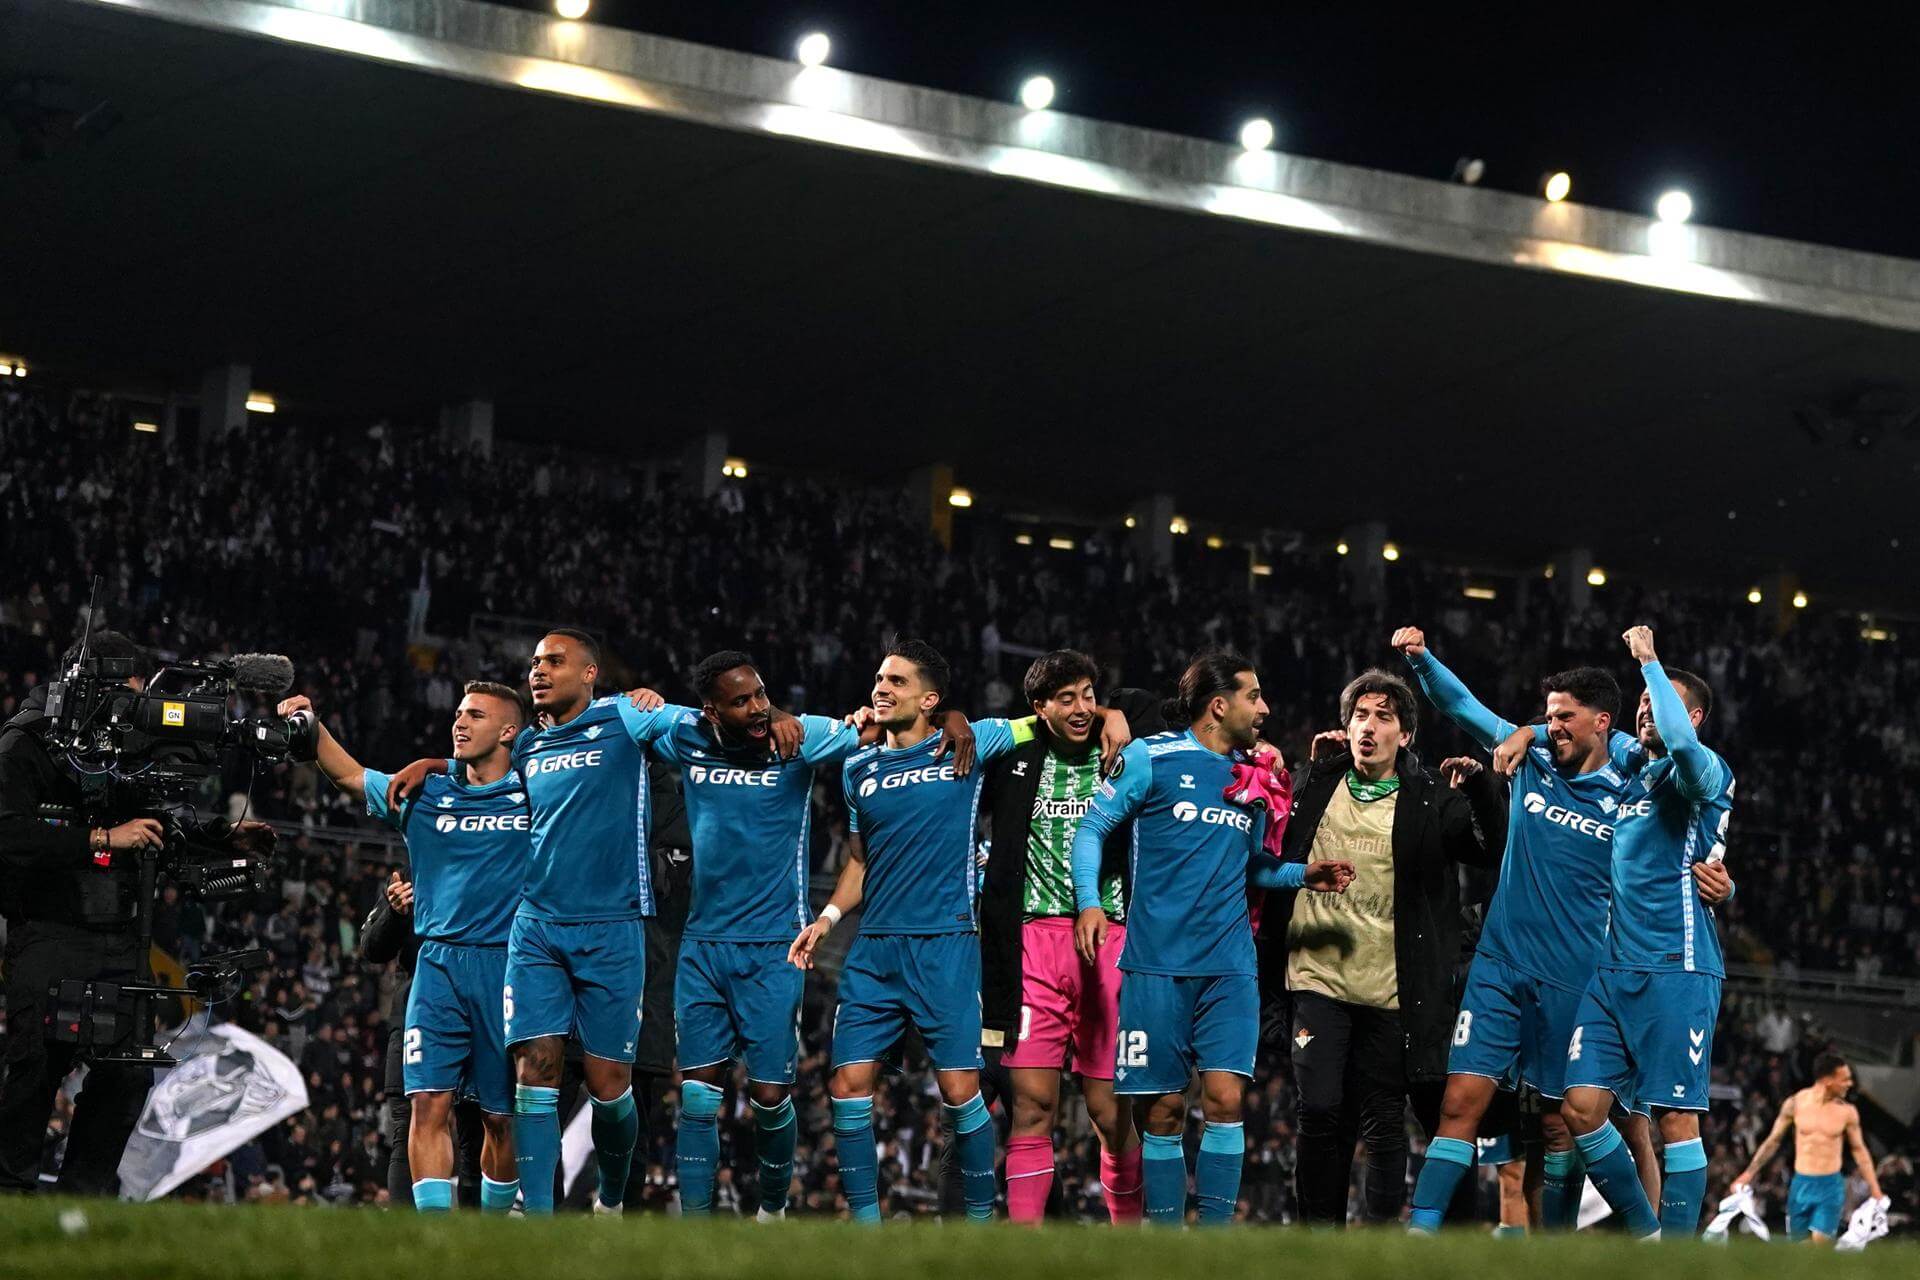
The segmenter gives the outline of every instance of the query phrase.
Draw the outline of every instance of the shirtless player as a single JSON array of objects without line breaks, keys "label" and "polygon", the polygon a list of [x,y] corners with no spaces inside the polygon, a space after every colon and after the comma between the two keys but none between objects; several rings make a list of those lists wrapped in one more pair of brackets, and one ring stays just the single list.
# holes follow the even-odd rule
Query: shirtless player
[{"label": "shirtless player", "polygon": [[1770,1133],[1733,1185],[1737,1189],[1752,1182],[1771,1160],[1792,1126],[1796,1130],[1794,1168],[1787,1208],[1789,1238],[1830,1245],[1838,1234],[1845,1196],[1841,1143],[1845,1139],[1870,1195],[1878,1199],[1882,1193],[1861,1130],[1857,1108],[1844,1100],[1854,1083],[1850,1067],[1838,1055],[1828,1052],[1816,1057],[1813,1064],[1814,1084],[1787,1099]]}]

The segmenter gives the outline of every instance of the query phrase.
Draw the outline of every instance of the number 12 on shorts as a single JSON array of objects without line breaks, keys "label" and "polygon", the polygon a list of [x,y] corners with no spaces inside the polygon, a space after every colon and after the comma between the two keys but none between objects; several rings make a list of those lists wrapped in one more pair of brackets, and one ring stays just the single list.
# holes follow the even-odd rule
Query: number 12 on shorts
[{"label": "number 12 on shorts", "polygon": [[1118,1035],[1116,1064],[1121,1067],[1134,1068],[1146,1067],[1148,1060],[1148,1037],[1146,1031],[1132,1030],[1121,1030]]}]

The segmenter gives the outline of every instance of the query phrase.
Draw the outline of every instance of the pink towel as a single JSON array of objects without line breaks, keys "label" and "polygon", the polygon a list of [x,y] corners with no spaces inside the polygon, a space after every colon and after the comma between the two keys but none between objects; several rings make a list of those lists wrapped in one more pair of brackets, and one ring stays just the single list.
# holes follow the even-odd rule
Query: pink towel
[{"label": "pink towel", "polygon": [[[1291,778],[1279,765],[1280,757],[1276,754],[1263,757],[1252,762],[1234,764],[1233,779],[1223,792],[1223,799],[1245,808],[1266,810],[1268,819],[1263,837],[1263,850],[1275,857],[1283,857],[1282,845],[1292,807]],[[1248,892],[1250,923],[1255,934],[1259,932],[1266,891],[1250,888]]]}]

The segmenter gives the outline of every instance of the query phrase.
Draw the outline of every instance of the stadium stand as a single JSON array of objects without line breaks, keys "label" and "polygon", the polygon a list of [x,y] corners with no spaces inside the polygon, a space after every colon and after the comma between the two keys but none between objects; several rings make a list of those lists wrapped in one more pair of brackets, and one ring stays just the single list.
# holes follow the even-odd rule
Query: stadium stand
[{"label": "stadium stand", "polygon": [[[1244,560],[1183,553],[1177,572],[1154,573],[1132,560],[1118,536],[1094,534],[1067,553],[982,535],[945,550],[892,491],[809,478],[754,478],[703,502],[585,456],[482,460],[392,424],[348,434],[288,426],[192,456],[128,432],[125,408],[103,395],[11,386],[0,392],[0,516],[9,551],[0,567],[0,718],[42,680],[81,620],[89,575],[106,577],[106,621],[154,648],[188,655],[225,649],[285,650],[334,730],[366,760],[402,762],[440,744],[463,678],[521,679],[525,635],[558,620],[590,626],[610,639],[619,680],[684,696],[683,674],[704,651],[740,645],[757,654],[778,699],[796,709],[843,712],[864,699],[870,657],[892,632],[921,634],[955,658],[959,706],[984,714],[1010,707],[1027,651],[1072,642],[1100,658],[1111,682],[1164,688],[1198,643],[1231,642],[1258,661],[1274,712],[1268,730],[1292,759],[1333,716],[1333,696],[1352,671],[1391,661],[1390,628],[1414,619],[1487,703],[1517,717],[1535,706],[1538,675],[1587,659],[1621,667],[1618,632],[1643,616],[1660,620],[1664,653],[1709,678],[1719,694],[1712,735],[1741,778],[1729,859],[1741,889],[1722,919],[1734,973],[1716,1047],[1711,1195],[1739,1170],[1815,1051],[1839,1040],[1859,1056],[1861,1038],[1836,1030],[1835,1013],[1856,997],[1913,1009],[1920,986],[1920,888],[1914,846],[1920,775],[1920,648],[1851,614],[1807,611],[1783,634],[1744,600],[1744,581],[1709,592],[1613,583],[1584,615],[1565,614],[1545,590],[1466,600],[1461,569],[1403,559],[1378,606],[1351,603],[1331,548],[1276,540],[1271,577],[1249,579]],[[288,860],[282,898],[209,908],[169,900],[157,921],[156,945],[177,955],[258,944],[275,960],[223,1015],[262,1035],[301,1065],[311,1108],[244,1147],[181,1196],[376,1204],[385,1198],[382,976],[352,962],[355,933],[403,852],[348,810],[310,768],[283,766],[259,780],[226,775],[209,804],[281,823]],[[877,1101],[884,1203],[891,1213],[938,1208],[938,1095],[922,1072],[895,1078]],[[1292,1218],[1292,1088],[1284,1054],[1266,1054],[1248,1101],[1244,1216],[1276,1222]],[[817,983],[808,992],[796,1174],[801,1212],[836,1211],[822,1055],[831,999]],[[1062,1108],[1081,1125],[1060,1143],[1062,1212],[1099,1218],[1096,1149],[1080,1109]],[[744,1097],[730,1097],[717,1206],[751,1210],[753,1139]],[[1881,1112],[1868,1125],[1898,1215],[1914,1220],[1913,1132]],[[844,853],[837,794],[818,788],[813,871],[824,887]],[[671,1113],[651,1119],[648,1200],[664,1207],[672,1195]],[[1779,1003],[1780,979],[1831,981],[1840,1001]],[[1450,728],[1435,725],[1420,744],[1430,760],[1464,749]],[[1759,1192],[1775,1218],[1785,1201],[1778,1166]]]}]

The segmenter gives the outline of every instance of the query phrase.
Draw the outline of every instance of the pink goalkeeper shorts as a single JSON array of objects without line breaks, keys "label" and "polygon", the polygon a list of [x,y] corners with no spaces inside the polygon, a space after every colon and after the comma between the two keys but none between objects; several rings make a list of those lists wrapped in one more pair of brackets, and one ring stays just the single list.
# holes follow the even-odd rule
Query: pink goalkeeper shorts
[{"label": "pink goalkeeper shorts", "polygon": [[1068,1066],[1068,1048],[1072,1050],[1071,1067],[1080,1075],[1100,1079],[1114,1078],[1119,990],[1122,976],[1117,966],[1125,938],[1124,925],[1111,924],[1096,964],[1088,965],[1074,947],[1074,919],[1053,916],[1024,922],[1022,940],[1024,981],[1019,1035],[1012,1049],[1002,1056],[1003,1067],[1057,1069]]}]

